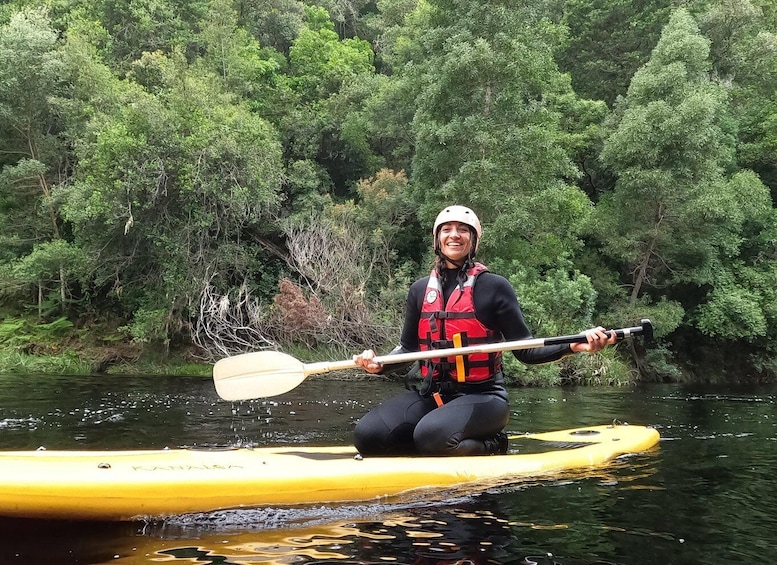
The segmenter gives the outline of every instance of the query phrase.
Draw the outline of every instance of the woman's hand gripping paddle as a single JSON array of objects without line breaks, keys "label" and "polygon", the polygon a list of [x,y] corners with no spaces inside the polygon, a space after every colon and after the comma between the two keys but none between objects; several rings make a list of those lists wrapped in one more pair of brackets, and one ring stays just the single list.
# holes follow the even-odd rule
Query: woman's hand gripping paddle
[{"label": "woman's hand gripping paddle", "polygon": [[[283,394],[297,387],[309,376],[334,371],[358,368],[357,364],[351,360],[328,362],[304,363],[287,354],[275,351],[260,351],[228,357],[220,360],[214,365],[213,376],[216,391],[221,398],[232,401],[275,396]],[[384,364],[402,363],[420,360],[473,354],[536,348],[551,345],[578,343],[587,341],[584,333],[575,335],[513,341],[426,351],[422,351],[375,357],[376,362]],[[642,335],[648,340],[652,338],[653,327],[649,319],[643,319],[640,326],[612,330],[619,340],[635,335]]]}]

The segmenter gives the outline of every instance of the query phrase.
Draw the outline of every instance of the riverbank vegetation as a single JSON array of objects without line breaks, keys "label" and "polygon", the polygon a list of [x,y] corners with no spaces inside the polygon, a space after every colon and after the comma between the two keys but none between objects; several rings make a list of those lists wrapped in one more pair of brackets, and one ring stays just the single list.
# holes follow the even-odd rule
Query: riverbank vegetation
[{"label": "riverbank vegetation", "polygon": [[346,357],[368,346],[385,353],[397,342],[407,286],[431,267],[429,225],[442,206],[455,203],[473,207],[485,224],[479,259],[512,282],[536,337],[574,333],[592,325],[628,326],[650,317],[656,328],[654,343],[630,342],[599,356],[572,356],[548,367],[507,366],[513,380],[526,384],[706,380],[709,367],[727,381],[774,381],[777,374],[777,300],[777,228],[773,197],[777,189],[777,11],[767,0],[568,0],[528,3],[431,0],[139,0],[14,0],[0,8],[0,371],[114,371],[145,366],[195,373],[222,356],[264,348],[280,348],[308,361]]}]

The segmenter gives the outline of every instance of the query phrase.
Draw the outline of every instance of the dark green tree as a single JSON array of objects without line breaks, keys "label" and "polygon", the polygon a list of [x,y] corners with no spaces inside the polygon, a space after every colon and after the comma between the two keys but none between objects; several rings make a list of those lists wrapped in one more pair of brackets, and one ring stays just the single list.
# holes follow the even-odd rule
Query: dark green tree
[{"label": "dark green tree", "polygon": [[736,133],[739,140],[737,154],[740,166],[754,170],[771,189],[773,197],[777,197],[777,94],[777,25],[769,19],[769,9],[749,0],[724,0],[715,3],[699,16],[701,29],[711,41],[713,69],[714,76],[731,88],[732,114],[737,126]]},{"label": "dark green tree", "polygon": [[692,15],[680,8],[672,16],[649,60],[634,76],[626,98],[619,102],[613,121],[614,130],[605,143],[602,159],[617,175],[615,190],[602,197],[591,220],[602,243],[601,252],[619,263],[623,281],[631,289],[623,311],[648,313],[658,322],[661,334],[670,333],[684,323],[710,336],[731,338],[755,338],[762,335],[772,314],[761,282],[752,284],[742,272],[740,259],[746,235],[772,229],[773,213],[766,189],[754,174],[744,172],[733,175],[734,137],[727,133],[727,90],[710,76],[709,42],[702,36]]},{"label": "dark green tree", "polygon": [[519,258],[526,267],[541,268],[571,255],[579,246],[578,231],[590,208],[590,200],[572,182],[579,175],[570,157],[567,134],[562,127],[562,107],[575,99],[567,76],[559,72],[554,59],[554,50],[564,33],[557,25],[534,13],[532,8],[516,8],[513,3],[447,2],[442,0],[428,3],[418,17],[424,18],[417,40],[419,47],[405,68],[418,90],[414,123],[415,145],[411,182],[414,195],[422,205],[421,214],[428,223],[444,204],[459,203],[474,207],[488,227],[488,237],[483,239],[484,250],[494,256]]},{"label": "dark green tree", "polygon": [[[255,241],[271,232],[275,213],[279,209],[282,172],[280,147],[274,127],[249,112],[234,96],[224,92],[216,76],[191,69],[182,58],[149,53],[134,65],[139,76],[157,78],[158,93],[149,92],[133,81],[114,79],[110,85],[115,97],[90,119],[77,151],[79,161],[70,184],[59,189],[65,216],[72,225],[77,242],[91,256],[93,287],[104,296],[114,296],[134,320],[129,329],[137,339],[167,340],[186,331],[191,318],[196,315],[201,293],[208,287],[224,292],[241,285],[249,275],[259,271],[262,255]],[[78,91],[84,105],[92,102],[88,92]]]},{"label": "dark green tree", "polygon": [[[60,312],[76,290],[69,285],[73,273],[64,254],[59,262],[48,246],[52,242],[61,241],[65,235],[52,191],[58,180],[67,176],[69,164],[61,133],[63,124],[49,101],[66,90],[63,59],[58,45],[57,36],[45,10],[29,8],[16,13],[0,29],[0,222],[3,226],[0,238],[0,263],[7,264],[0,274],[0,288],[6,293],[27,298],[24,302],[37,304],[39,315],[44,313],[43,304],[51,299],[55,310]],[[64,242],[57,249],[68,247]],[[77,261],[69,264],[74,269]]]},{"label": "dark green tree", "polygon": [[94,4],[90,4],[92,12],[111,36],[112,61],[120,70],[126,70],[126,65],[140,58],[143,52],[159,51],[165,53],[176,51],[186,53],[192,56],[197,49],[197,25],[202,18],[207,8],[207,0],[140,0],[129,2],[110,0],[100,0]]},{"label": "dark green tree", "polygon": [[369,93],[359,88],[360,84],[372,81],[375,73],[373,52],[369,43],[358,38],[340,39],[325,9],[311,7],[306,10],[306,22],[290,49],[290,74],[289,83],[296,100],[288,109],[279,126],[286,149],[286,157],[290,164],[302,161],[313,165],[321,190],[332,193],[335,198],[348,198],[354,195],[355,185],[358,180],[373,173],[365,159],[363,146],[352,148],[342,130],[343,120],[352,106],[358,106]]},{"label": "dark green tree", "polygon": [[287,56],[290,47],[303,25],[305,16],[305,4],[299,0],[239,0],[233,3],[238,19],[239,26],[244,29],[264,47],[271,47]]},{"label": "dark green tree", "polygon": [[562,69],[570,73],[575,90],[581,97],[605,101],[611,106],[617,97],[625,94],[631,79],[637,69],[647,61],[669,16],[673,2],[666,0],[564,0],[562,22],[569,28],[569,39],[559,57],[559,63]]}]

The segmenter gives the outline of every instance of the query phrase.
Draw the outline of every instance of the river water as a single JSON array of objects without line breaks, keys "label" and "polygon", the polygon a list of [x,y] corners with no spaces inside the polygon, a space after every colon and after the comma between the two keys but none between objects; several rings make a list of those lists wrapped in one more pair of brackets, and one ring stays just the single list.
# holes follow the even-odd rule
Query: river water
[{"label": "river water", "polygon": [[[777,563],[777,547],[773,541],[777,525],[777,480],[777,387],[738,388],[656,385],[630,389],[511,389],[512,419],[507,431],[515,434],[622,421],[656,427],[663,437],[656,450],[619,460],[598,471],[535,481],[448,499],[402,503],[247,509],[177,517],[150,523],[90,523],[0,519],[0,564],[126,564],[363,563],[567,565],[622,565],[750,563]],[[0,375],[0,449],[121,449],[193,446],[309,444],[313,445],[348,444],[355,421],[381,399],[401,390],[400,383],[342,382],[311,378],[293,391],[277,398],[233,403],[218,399],[210,379],[156,376],[103,376],[81,377]]]}]

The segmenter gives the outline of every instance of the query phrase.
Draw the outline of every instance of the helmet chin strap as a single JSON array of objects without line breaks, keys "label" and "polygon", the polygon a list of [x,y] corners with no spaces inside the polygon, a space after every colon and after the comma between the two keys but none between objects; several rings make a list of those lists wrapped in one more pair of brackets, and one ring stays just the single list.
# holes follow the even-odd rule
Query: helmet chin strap
[{"label": "helmet chin strap", "polygon": [[444,261],[452,264],[456,266],[456,268],[460,269],[466,264],[468,257],[463,260],[457,261],[452,259],[446,255],[440,250],[438,254]]}]

